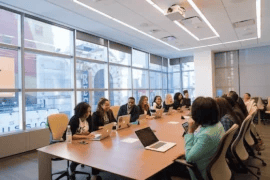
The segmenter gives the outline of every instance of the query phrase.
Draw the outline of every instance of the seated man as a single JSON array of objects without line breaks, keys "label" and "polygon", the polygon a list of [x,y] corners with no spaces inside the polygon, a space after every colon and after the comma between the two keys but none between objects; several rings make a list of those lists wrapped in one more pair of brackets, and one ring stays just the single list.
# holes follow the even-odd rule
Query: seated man
[{"label": "seated man", "polygon": [[252,98],[251,100],[251,95],[249,93],[245,93],[244,96],[244,98],[243,99],[245,104],[247,108],[248,114],[254,105],[255,107],[256,105],[256,104]]},{"label": "seated man", "polygon": [[119,116],[121,116],[131,114],[131,117],[130,122],[135,122],[139,117],[139,110],[137,106],[135,105],[135,101],[134,97],[130,97],[129,96],[128,103],[121,106],[118,112],[117,118],[117,120]]},{"label": "seated man", "polygon": [[183,106],[184,104],[187,108],[191,106],[191,99],[190,101],[188,90],[184,90],[183,93],[184,93]]}]

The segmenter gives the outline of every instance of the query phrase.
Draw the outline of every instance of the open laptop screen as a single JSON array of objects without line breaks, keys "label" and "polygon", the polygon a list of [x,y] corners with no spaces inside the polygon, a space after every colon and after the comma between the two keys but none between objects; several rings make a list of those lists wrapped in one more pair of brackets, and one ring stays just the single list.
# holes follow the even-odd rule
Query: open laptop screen
[{"label": "open laptop screen", "polygon": [[155,143],[159,141],[158,139],[153,132],[150,127],[149,127],[136,131],[135,132],[138,137],[143,145],[145,147]]}]

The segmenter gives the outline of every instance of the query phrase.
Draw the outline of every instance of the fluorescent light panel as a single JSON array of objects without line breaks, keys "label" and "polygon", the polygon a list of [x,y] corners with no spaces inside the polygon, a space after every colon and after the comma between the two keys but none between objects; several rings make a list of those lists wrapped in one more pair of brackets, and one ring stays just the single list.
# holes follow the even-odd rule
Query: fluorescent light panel
[{"label": "fluorescent light panel", "polygon": [[187,0],[189,3],[193,8],[200,16],[205,22],[217,37],[219,37],[219,34],[217,32],[206,18],[199,9],[196,5],[192,0]]},{"label": "fluorescent light panel", "polygon": [[256,9],[257,23],[257,34],[258,38],[261,38],[261,0],[256,0]]},{"label": "fluorescent light panel", "polygon": [[180,23],[177,21],[173,21],[174,23],[180,27],[194,38],[198,41],[201,40],[199,38],[192,33],[185,27]]},{"label": "fluorescent light panel", "polygon": [[78,0],[74,0],[72,1],[88,9],[108,18],[123,25],[136,31],[147,36],[164,44],[177,50],[181,50],[180,49],[165,42],[146,33],[138,29],[123,22],[106,14],[91,7],[85,4],[78,1]]}]

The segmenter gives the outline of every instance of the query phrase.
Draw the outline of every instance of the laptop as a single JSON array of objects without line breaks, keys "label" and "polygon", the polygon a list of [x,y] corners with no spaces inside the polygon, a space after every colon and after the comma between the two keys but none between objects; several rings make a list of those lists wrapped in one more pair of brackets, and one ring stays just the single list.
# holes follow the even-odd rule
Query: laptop
[{"label": "laptop", "polygon": [[101,131],[101,133],[99,134],[95,134],[95,137],[92,139],[90,140],[98,141],[102,140],[110,136],[112,129],[114,125],[114,123],[110,123],[110,124],[105,125]]},{"label": "laptop", "polygon": [[129,127],[130,125],[129,126],[131,115],[129,114],[130,115],[119,116],[118,118],[117,127],[116,125],[116,130],[118,130]]},{"label": "laptop", "polygon": [[173,107],[170,107],[168,111],[167,115],[171,115],[173,112]]},{"label": "laptop", "polygon": [[176,143],[168,142],[159,141],[158,139],[153,132],[150,127],[148,127],[143,129],[135,131],[136,134],[139,139],[145,148],[146,149],[161,152],[165,152],[176,145]]},{"label": "laptop", "polygon": [[156,109],[156,112],[154,117],[155,119],[163,117],[162,116],[164,111],[163,107],[162,109]]}]

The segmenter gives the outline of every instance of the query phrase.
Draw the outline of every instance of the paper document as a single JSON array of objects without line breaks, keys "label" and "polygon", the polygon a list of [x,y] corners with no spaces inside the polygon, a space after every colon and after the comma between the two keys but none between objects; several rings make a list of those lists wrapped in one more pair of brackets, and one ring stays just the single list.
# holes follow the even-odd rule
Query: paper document
[{"label": "paper document", "polygon": [[171,124],[178,124],[180,122],[171,121],[167,123]]},{"label": "paper document", "polygon": [[139,140],[135,138],[125,138],[127,139],[123,139],[122,142],[131,143],[133,143]]}]

